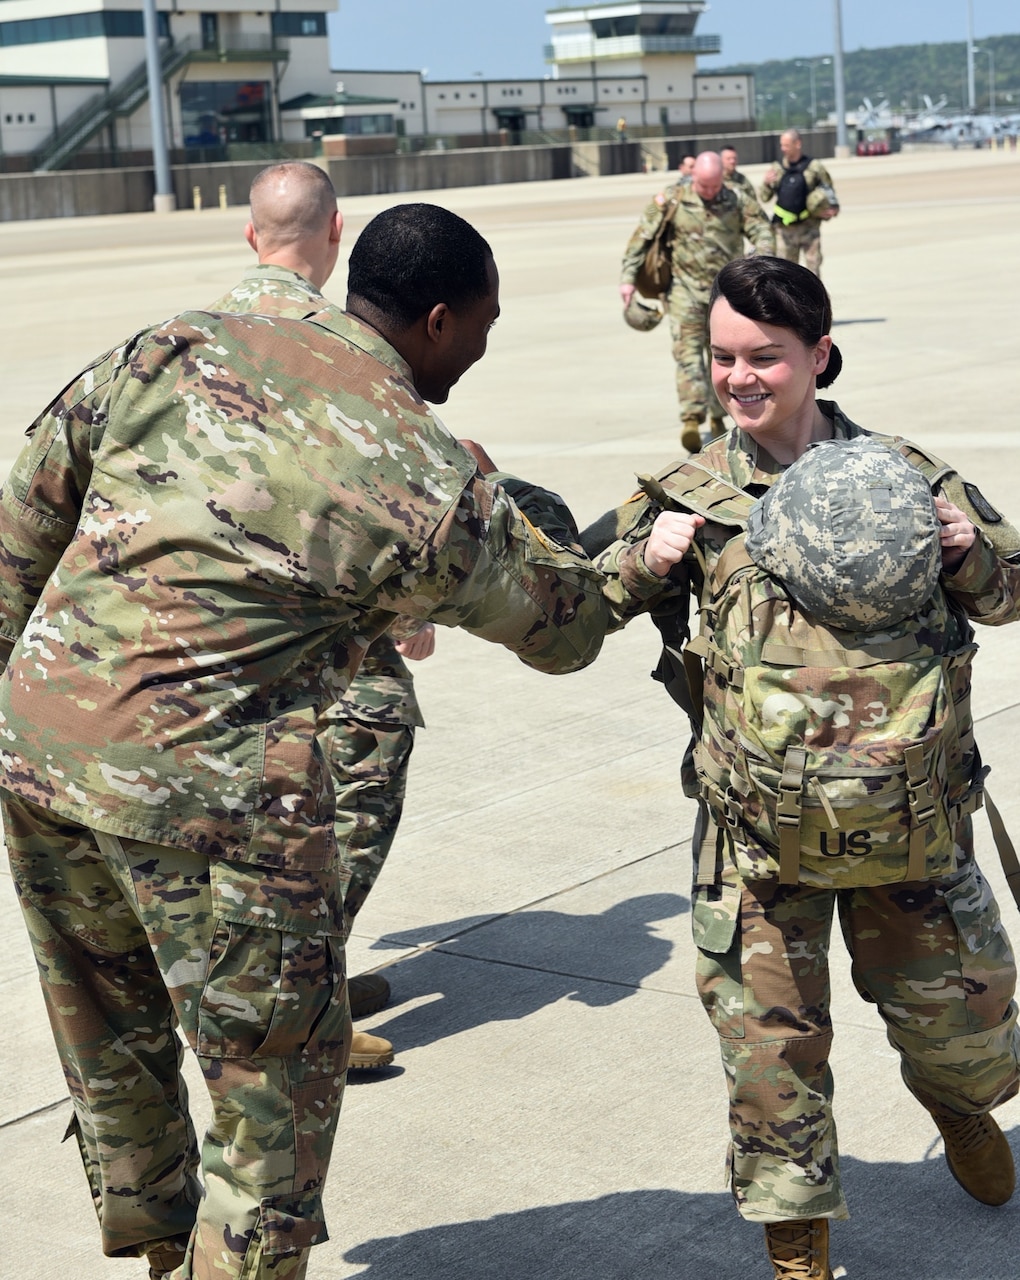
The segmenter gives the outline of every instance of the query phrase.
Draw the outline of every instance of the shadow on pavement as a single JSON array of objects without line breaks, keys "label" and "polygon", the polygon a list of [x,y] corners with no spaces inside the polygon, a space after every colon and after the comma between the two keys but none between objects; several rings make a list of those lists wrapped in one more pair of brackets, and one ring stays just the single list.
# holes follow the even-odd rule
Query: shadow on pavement
[{"label": "shadow on pavement", "polygon": [[[669,960],[674,943],[653,931],[654,922],[671,919],[690,910],[687,897],[666,893],[639,896],[611,906],[601,913],[585,915],[553,911],[527,910],[500,917],[475,917],[429,926],[428,936],[449,939],[421,954],[404,960],[386,972],[393,984],[395,1001],[407,1002],[438,994],[441,998],[372,1026],[372,1033],[394,1041],[402,1051],[426,1045],[489,1022],[520,1019],[564,998],[596,1008],[626,999]],[[450,962],[450,957],[485,962],[482,980]],[[413,930],[387,936],[388,943],[419,945],[424,931]]]},{"label": "shadow on pavement", "polygon": [[[539,1207],[483,1220],[442,1225],[404,1235],[370,1240],[344,1252],[344,1262],[368,1268],[357,1274],[365,1280],[649,1280],[766,1280],[770,1270],[764,1251],[762,1227],[739,1219],[728,1193],[688,1193],[664,1189],[621,1192],[591,1200]],[[953,1182],[938,1149],[931,1158],[912,1163],[870,1163],[845,1156],[842,1161],[844,1183],[854,1218],[832,1224],[831,1266],[844,1268],[848,1280],[1008,1280],[1017,1274],[1015,1243],[1020,1226],[1020,1201],[996,1210],[972,1202]],[[1011,1134],[1014,1153],[1020,1145],[1019,1128]]]}]

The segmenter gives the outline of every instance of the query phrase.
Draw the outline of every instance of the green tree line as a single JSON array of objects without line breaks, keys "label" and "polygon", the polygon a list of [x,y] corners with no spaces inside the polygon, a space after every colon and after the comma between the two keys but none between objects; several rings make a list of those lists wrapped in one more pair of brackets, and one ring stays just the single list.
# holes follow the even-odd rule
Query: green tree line
[{"label": "green tree line", "polygon": [[[866,97],[875,106],[887,99],[890,111],[914,116],[925,111],[924,94],[934,102],[945,96],[945,112],[967,110],[968,101],[966,42],[906,45],[875,49],[862,49],[844,54],[847,111],[856,111]],[[714,74],[754,73],[759,126],[765,128],[810,124],[812,108],[812,66],[813,70],[815,119],[825,118],[835,107],[832,57],[823,53],[810,58],[778,60],[712,69]],[[1020,113],[1020,35],[1003,35],[976,40],[974,62],[975,110],[988,113],[994,95],[995,114]]]}]

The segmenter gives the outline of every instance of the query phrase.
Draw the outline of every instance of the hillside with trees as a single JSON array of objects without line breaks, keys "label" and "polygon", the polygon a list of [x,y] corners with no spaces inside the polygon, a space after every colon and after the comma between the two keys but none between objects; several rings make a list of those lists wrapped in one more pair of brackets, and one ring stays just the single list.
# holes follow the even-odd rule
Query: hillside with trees
[{"label": "hillside with trees", "polygon": [[[948,43],[907,45],[844,52],[844,64],[847,111],[854,112],[866,97],[876,106],[886,99],[892,112],[913,115],[925,110],[924,95],[934,102],[945,96],[945,112],[967,109],[967,62],[965,41]],[[809,124],[811,118],[813,77],[815,119],[824,118],[835,109],[831,55],[820,54],[814,57],[712,68],[712,74],[754,73],[758,121],[762,128]],[[975,41],[974,75],[976,111],[988,113],[994,91],[994,109],[999,114],[1020,112],[1020,35],[1002,35]]]}]

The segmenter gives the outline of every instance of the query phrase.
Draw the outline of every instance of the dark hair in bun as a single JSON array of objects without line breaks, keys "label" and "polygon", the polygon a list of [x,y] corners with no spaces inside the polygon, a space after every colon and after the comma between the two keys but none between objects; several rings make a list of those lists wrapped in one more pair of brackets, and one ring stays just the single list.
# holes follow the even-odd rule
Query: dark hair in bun
[{"label": "dark hair in bun", "polygon": [[[739,314],[751,320],[793,330],[805,346],[813,347],[830,332],[832,321],[831,299],[819,278],[806,268],[787,260],[773,257],[756,256],[736,259],[721,269],[713,284],[709,301],[709,309],[722,297]],[[842,367],[842,355],[833,343],[826,369],[817,375],[817,385],[821,390],[833,384]]]}]

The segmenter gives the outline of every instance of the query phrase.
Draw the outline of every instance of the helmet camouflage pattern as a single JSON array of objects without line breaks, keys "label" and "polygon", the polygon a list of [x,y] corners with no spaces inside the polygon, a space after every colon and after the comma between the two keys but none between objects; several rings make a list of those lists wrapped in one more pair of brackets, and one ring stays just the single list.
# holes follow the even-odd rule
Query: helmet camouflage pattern
[{"label": "helmet camouflage pattern", "polygon": [[821,183],[810,191],[807,196],[805,208],[807,213],[812,216],[817,216],[831,210],[838,212],[840,206],[834,190],[829,184]]},{"label": "helmet camouflage pattern", "polygon": [[636,292],[624,310],[624,319],[629,326],[639,331],[649,331],[655,328],[663,319],[664,311],[656,306],[650,306],[642,301]]},{"label": "helmet camouflage pattern", "polygon": [[937,586],[941,562],[939,524],[928,480],[900,454],[863,437],[815,443],[788,469],[751,510],[746,537],[747,553],[760,568],[782,582],[798,606],[826,625],[871,632],[896,624],[920,610]]}]

